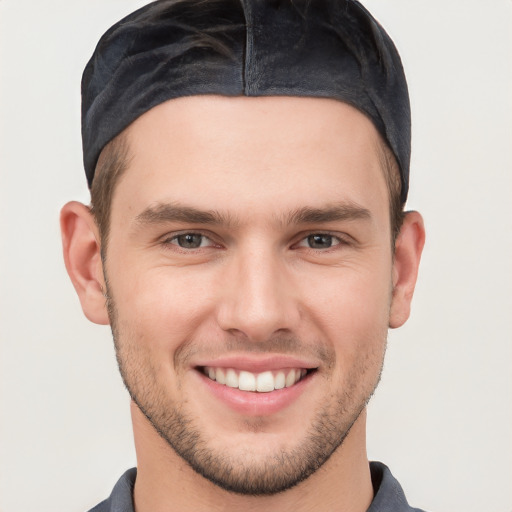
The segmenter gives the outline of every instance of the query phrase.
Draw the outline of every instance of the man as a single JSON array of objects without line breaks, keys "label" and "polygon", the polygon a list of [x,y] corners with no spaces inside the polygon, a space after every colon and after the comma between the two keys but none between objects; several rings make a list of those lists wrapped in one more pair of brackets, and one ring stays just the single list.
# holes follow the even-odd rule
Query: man
[{"label": "man", "polygon": [[411,511],[398,483],[382,463],[368,463],[365,442],[366,406],[379,381],[388,331],[407,321],[424,239],[423,221],[417,212],[402,213],[407,194],[410,147],[410,116],[406,82],[397,51],[384,30],[359,3],[353,1],[291,2],[173,0],[152,3],[124,19],[105,33],[84,73],[82,85],[84,162],[91,193],[91,207],[73,201],[62,208],[61,222],[66,265],[87,317],[93,322],[111,325],[120,371],[130,395],[138,467],[124,474],[110,495],[95,511],[281,510]]}]

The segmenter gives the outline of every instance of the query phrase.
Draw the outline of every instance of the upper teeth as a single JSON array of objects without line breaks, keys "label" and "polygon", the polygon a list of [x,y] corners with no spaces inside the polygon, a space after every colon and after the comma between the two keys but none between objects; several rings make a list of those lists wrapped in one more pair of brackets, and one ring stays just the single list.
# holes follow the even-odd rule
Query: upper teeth
[{"label": "upper teeth", "polygon": [[230,368],[224,368],[204,367],[203,371],[209,378],[229,387],[236,388],[246,391],[268,392],[292,386],[307,374],[307,370],[298,368],[274,371],[267,371],[256,374],[246,371],[240,371]]}]

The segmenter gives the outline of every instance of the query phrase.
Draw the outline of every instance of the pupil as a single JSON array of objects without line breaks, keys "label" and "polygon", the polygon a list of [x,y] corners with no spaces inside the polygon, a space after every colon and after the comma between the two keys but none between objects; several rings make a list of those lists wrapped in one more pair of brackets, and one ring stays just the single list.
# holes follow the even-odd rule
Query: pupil
[{"label": "pupil", "polygon": [[308,238],[308,243],[311,248],[315,248],[322,249],[328,248],[332,246],[332,236],[328,235],[310,235]]},{"label": "pupil", "polygon": [[178,243],[180,247],[187,248],[197,248],[201,246],[202,235],[198,234],[186,234],[178,236]]}]

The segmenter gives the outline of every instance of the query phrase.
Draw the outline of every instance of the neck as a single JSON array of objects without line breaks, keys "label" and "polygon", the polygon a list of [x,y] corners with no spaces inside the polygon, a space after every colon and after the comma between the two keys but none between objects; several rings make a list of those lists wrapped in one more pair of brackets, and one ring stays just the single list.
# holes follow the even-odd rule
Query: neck
[{"label": "neck", "polygon": [[307,479],[289,490],[270,496],[247,496],[231,493],[216,486],[194,471],[158,434],[137,407],[132,402],[132,416],[138,469],[134,492],[135,512],[162,512],[172,510],[178,512],[190,512],[200,510],[205,512],[242,510],[249,512],[260,510],[271,512],[300,512],[314,510],[318,512],[336,511],[365,512],[368,508],[373,497],[373,491],[366,451],[366,410],[359,416],[343,443],[323,466]]}]

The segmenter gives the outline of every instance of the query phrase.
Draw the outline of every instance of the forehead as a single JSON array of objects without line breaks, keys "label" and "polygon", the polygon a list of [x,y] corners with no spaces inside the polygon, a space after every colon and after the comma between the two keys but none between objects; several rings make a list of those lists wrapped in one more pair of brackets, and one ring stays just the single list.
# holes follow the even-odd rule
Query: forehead
[{"label": "forehead", "polygon": [[150,204],[179,201],[204,209],[232,208],[241,212],[272,212],[306,206],[314,207],[345,200],[366,207],[379,208],[382,202],[386,211],[387,191],[381,165],[378,133],[370,120],[360,112],[347,104],[332,99],[287,97],[232,98],[219,96],[193,96],[168,101],[148,111],[134,122],[126,131],[129,160],[128,167],[116,189],[112,208],[129,198],[129,211],[135,215]]}]

